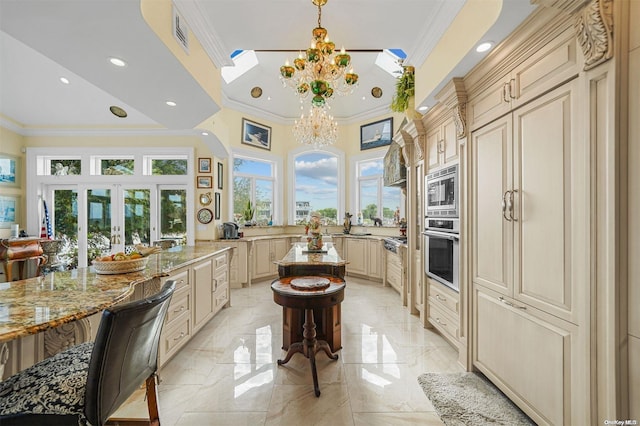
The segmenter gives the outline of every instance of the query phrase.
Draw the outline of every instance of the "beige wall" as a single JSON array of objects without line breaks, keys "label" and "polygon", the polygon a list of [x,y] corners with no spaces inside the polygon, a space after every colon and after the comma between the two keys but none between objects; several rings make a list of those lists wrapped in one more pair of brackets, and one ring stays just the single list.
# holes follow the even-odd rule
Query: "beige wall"
[{"label": "beige wall", "polygon": [[[0,154],[6,154],[18,158],[18,186],[10,186],[0,185],[0,196],[20,196],[20,202],[17,221],[18,224],[25,224],[25,199],[23,195],[25,184],[24,155],[21,151],[24,145],[24,137],[0,126]],[[10,228],[0,228],[0,238],[8,238],[10,235]]]},{"label": "beige wall", "polygon": [[[638,77],[640,73],[640,28],[635,21],[630,21],[628,77],[629,81],[628,140],[628,219],[629,223],[628,234],[628,304],[629,376],[629,419],[640,419],[640,261],[640,208],[640,144],[640,81]],[[629,2],[630,12],[627,17],[640,17],[640,1],[634,0]]]},{"label": "beige wall", "polygon": [[472,49],[485,33],[496,21],[502,8],[503,0],[468,0],[451,25],[430,54],[420,68],[416,69],[416,87],[415,94],[416,99],[425,99],[460,61],[468,51]]},{"label": "beige wall", "polygon": [[189,54],[186,54],[180,45],[174,39],[172,33],[172,2],[169,0],[141,0],[141,10],[143,17],[149,26],[190,73],[218,105],[222,104],[221,88],[222,80],[220,77],[220,72],[215,66],[206,53],[199,42],[195,37],[191,37],[189,41]]},{"label": "beige wall", "polygon": [[[199,136],[147,135],[113,136],[88,136],[84,135],[72,136],[21,136],[0,126],[0,152],[19,157],[23,166],[25,162],[21,149],[25,147],[124,147],[194,147],[194,159],[201,157],[212,158],[213,189],[195,189],[193,202],[197,211],[201,207],[198,201],[199,195],[206,192],[214,193],[217,189],[217,162],[224,163],[225,179],[224,189],[221,193],[221,219],[206,225],[197,224],[195,238],[199,240],[217,239],[217,226],[228,219],[228,208],[230,201],[230,188],[227,175],[230,165],[228,160],[215,157]],[[289,202],[287,182],[291,180],[291,171],[287,168],[289,152],[300,147],[293,137],[291,125],[284,125],[229,109],[223,109],[206,121],[199,127],[212,131],[225,146],[229,154],[234,147],[253,152],[259,156],[266,151],[241,143],[242,117],[272,127],[271,154],[282,159],[283,169],[282,173],[284,193],[282,197],[283,203],[283,217],[285,222],[288,215],[287,207]],[[372,122],[394,116],[394,132],[398,129],[404,117],[402,114],[388,114],[345,125],[339,125],[338,142],[333,146],[345,153],[346,207],[348,211],[352,194],[349,182],[350,170],[350,157],[363,153],[360,149],[360,126]],[[22,167],[21,187],[11,188],[0,188],[0,195],[17,195],[21,197],[20,213],[24,214],[26,170]],[[0,238],[7,238],[10,233],[10,229],[0,229]],[[377,149],[383,156],[387,147]],[[20,215],[20,223],[24,223],[24,216]],[[213,204],[208,207],[213,209]]]}]

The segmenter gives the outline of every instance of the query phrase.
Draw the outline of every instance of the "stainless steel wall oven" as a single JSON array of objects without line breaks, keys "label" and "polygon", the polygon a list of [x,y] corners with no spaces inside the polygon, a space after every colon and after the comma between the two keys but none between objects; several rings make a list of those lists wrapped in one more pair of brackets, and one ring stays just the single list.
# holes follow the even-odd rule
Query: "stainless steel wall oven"
[{"label": "stainless steel wall oven", "polygon": [[447,286],[455,291],[459,291],[459,219],[453,218],[432,219],[428,218],[424,233],[425,241],[424,251],[425,255],[425,273],[431,278]]}]

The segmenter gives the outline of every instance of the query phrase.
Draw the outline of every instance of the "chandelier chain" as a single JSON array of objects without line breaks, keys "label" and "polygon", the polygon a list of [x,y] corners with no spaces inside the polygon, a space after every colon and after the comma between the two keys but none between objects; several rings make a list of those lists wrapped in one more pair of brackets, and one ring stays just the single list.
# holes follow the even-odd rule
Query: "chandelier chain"
[{"label": "chandelier chain", "polygon": [[344,46],[339,52],[335,50],[336,44],[330,40],[326,29],[322,27],[322,6],[326,4],[328,0],[311,0],[318,8],[318,14],[317,27],[312,30],[311,46],[304,51],[290,64],[288,60],[280,69],[280,78],[284,87],[291,87],[299,98],[301,103],[311,95],[311,107],[307,116],[303,113],[293,128],[294,136],[299,142],[317,147],[335,143],[337,136],[337,122],[327,113],[328,103],[337,95],[342,96],[351,94],[357,86],[359,77],[351,67],[351,56],[345,52]]}]

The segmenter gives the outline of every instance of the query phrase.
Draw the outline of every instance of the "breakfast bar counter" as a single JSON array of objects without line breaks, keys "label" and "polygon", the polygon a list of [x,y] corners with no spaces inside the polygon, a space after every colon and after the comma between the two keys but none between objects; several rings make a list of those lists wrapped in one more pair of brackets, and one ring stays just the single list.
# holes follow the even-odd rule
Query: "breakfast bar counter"
[{"label": "breakfast bar counter", "polygon": [[12,340],[22,336],[33,334],[92,315],[127,299],[133,294],[136,284],[157,276],[169,275],[173,270],[187,266],[211,255],[214,251],[210,244],[199,244],[195,246],[180,246],[151,255],[145,269],[138,272],[113,275],[101,275],[96,273],[93,267],[51,273],[45,276],[10,282],[0,283],[0,342]]}]

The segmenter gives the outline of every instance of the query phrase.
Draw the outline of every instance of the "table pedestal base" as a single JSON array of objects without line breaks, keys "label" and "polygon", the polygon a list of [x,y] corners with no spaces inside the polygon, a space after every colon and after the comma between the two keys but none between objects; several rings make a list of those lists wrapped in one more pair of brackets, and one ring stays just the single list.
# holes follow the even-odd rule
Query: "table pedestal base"
[{"label": "table pedestal base", "polygon": [[305,313],[305,322],[303,326],[304,330],[303,335],[303,341],[294,343],[290,346],[284,359],[277,361],[278,365],[283,365],[287,363],[295,353],[302,353],[305,357],[309,359],[311,367],[314,387],[314,392],[317,398],[321,393],[319,388],[315,358],[316,353],[323,350],[328,357],[333,360],[338,360],[338,355],[332,353],[329,345],[325,340],[316,340],[316,326],[314,320],[313,308],[304,309]]}]

